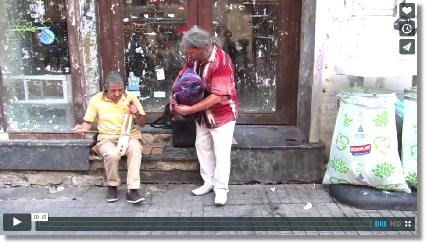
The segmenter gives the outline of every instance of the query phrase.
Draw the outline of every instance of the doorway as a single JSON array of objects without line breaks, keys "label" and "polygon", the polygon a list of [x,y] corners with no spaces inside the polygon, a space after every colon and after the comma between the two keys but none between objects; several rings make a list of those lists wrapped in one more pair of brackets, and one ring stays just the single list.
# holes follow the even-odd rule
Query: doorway
[{"label": "doorway", "polygon": [[255,124],[296,125],[301,14],[302,1],[294,0],[265,0],[261,1],[225,0],[108,0],[99,2],[102,73],[115,69],[125,74],[129,85],[128,89],[139,97],[147,113],[146,119],[148,123],[161,116],[164,107],[167,103],[172,84],[185,59],[184,53],[179,50],[179,42],[182,34],[193,25],[197,25],[209,31],[220,40],[222,47],[231,57],[235,66],[235,76],[240,106],[240,114],[237,124]]}]

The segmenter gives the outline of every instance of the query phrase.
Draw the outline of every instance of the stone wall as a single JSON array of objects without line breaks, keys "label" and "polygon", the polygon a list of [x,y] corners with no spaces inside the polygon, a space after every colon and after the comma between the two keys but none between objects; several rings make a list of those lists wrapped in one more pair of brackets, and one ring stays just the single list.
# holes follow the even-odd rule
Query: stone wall
[{"label": "stone wall", "polygon": [[57,186],[61,185],[66,186],[105,186],[106,184],[103,172],[99,171],[85,172],[70,172],[66,171],[62,172],[46,171],[0,171],[0,188],[5,187],[28,186]]}]

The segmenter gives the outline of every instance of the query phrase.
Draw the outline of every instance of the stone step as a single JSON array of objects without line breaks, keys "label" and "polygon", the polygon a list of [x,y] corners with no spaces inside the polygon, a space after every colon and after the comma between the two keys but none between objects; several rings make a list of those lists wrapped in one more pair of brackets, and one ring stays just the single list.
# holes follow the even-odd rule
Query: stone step
[{"label": "stone step", "polygon": [[[141,172],[141,181],[147,183],[158,183],[162,182],[177,183],[200,183],[202,180],[199,173],[199,165],[197,160],[196,151],[194,147],[187,148],[165,147],[161,149],[161,153],[144,153],[142,157]],[[93,155],[90,158],[92,170],[103,170],[103,160],[101,156]],[[121,178],[125,178],[126,168],[125,156],[120,163],[120,170]]]},{"label": "stone step", "polygon": [[[240,184],[254,182],[268,183],[313,182],[321,182],[323,171],[323,157],[324,145],[320,143],[316,144],[308,143],[298,128],[286,126],[266,126],[238,125],[235,130],[234,137],[236,143],[232,145],[230,184]],[[83,174],[104,174],[103,161],[100,156],[90,155],[91,147],[94,141],[88,140],[62,140],[58,141],[46,140],[9,140],[5,142],[0,142],[0,169],[11,170],[58,171],[78,171]],[[141,178],[143,182],[163,182],[200,183],[199,167],[195,147],[181,148],[173,147],[164,142],[157,145],[149,143],[144,145],[144,151],[141,169]],[[126,178],[125,157],[120,165],[120,170],[123,174],[122,179]],[[166,134],[160,134],[167,140],[171,137]]]},{"label": "stone step", "polygon": [[[234,137],[237,143],[232,145],[231,159],[232,163],[231,168],[230,183],[235,184],[240,184],[253,182],[270,183],[309,182],[321,182],[322,178],[322,170],[324,145],[319,143],[318,144],[306,143],[300,131],[295,127],[257,126],[236,126]],[[169,147],[162,148],[161,153],[156,154],[152,153],[143,155],[141,170],[142,180],[153,182],[161,182],[165,180],[170,180],[174,182],[179,181],[183,183],[193,183],[195,179],[201,180],[199,173],[199,165],[197,161],[196,150],[194,147]],[[126,168],[122,168],[124,173]]]},{"label": "stone step", "polygon": [[[142,158],[143,161],[192,161],[197,160],[196,151],[197,150],[193,147],[186,148],[168,147],[159,147],[157,148],[161,150],[161,153],[155,153],[153,152],[149,153],[145,153],[144,151]],[[102,160],[102,157],[98,155],[91,155],[89,160]]]}]

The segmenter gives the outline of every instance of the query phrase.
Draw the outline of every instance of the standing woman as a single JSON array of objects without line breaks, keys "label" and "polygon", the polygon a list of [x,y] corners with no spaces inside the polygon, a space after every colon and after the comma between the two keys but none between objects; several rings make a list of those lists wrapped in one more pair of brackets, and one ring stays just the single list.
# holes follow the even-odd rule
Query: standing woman
[{"label": "standing woman", "polygon": [[200,166],[200,173],[204,181],[202,186],[193,190],[192,193],[197,196],[205,195],[214,189],[215,195],[215,206],[222,206],[226,204],[227,200],[228,186],[231,164],[230,165],[232,140],[238,112],[238,102],[234,78],[234,68],[231,57],[215,44],[208,32],[194,25],[191,29],[184,33],[181,42],[181,48],[186,53],[187,61],[185,65],[179,74],[178,78],[191,68],[202,77],[206,84],[206,90],[204,98],[199,102],[190,106],[179,104],[171,96],[170,101],[173,111],[183,116],[198,113],[198,118],[196,124],[196,141],[195,145]]}]

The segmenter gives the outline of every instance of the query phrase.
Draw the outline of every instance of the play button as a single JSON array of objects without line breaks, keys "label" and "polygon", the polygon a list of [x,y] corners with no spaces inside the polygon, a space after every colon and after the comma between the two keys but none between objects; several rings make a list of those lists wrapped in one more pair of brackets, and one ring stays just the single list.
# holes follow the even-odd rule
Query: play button
[{"label": "play button", "polygon": [[15,218],[14,216],[13,218],[13,226],[19,225],[19,224],[23,222],[21,221],[20,220]]},{"label": "play button", "polygon": [[31,229],[31,214],[3,214],[3,230],[6,231],[30,231]]}]

